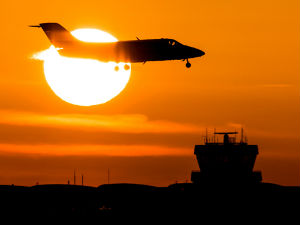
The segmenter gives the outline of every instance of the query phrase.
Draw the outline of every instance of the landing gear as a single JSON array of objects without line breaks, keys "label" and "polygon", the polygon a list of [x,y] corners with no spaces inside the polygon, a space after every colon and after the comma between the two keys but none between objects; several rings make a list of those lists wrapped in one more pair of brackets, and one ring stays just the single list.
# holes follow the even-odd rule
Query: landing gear
[{"label": "landing gear", "polygon": [[187,58],[186,67],[189,68],[191,67],[191,64],[188,60]]},{"label": "landing gear", "polygon": [[129,70],[130,68],[131,67],[127,64],[124,65],[124,70]]}]

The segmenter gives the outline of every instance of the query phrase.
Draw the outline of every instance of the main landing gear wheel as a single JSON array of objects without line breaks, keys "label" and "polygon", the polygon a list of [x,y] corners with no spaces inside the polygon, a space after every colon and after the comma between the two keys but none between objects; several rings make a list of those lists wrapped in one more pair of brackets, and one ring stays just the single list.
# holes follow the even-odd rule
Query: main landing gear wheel
[{"label": "main landing gear wheel", "polygon": [[117,73],[119,70],[119,66],[115,66],[114,69]]},{"label": "main landing gear wheel", "polygon": [[127,64],[124,65],[124,70],[129,70],[130,68],[131,67]]},{"label": "main landing gear wheel", "polygon": [[186,67],[189,68],[191,67],[191,63],[187,60],[189,59],[187,59]]}]

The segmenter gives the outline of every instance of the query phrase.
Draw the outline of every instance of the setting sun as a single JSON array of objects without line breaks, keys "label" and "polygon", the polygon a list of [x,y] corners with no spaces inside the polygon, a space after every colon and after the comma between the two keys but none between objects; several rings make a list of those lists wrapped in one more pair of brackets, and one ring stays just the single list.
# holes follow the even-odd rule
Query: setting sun
[{"label": "setting sun", "polygon": [[[101,104],[110,100],[119,94],[125,87],[130,77],[131,69],[130,65],[126,62],[127,67],[125,67],[125,63],[120,63],[110,62],[106,63],[91,59],[74,58],[64,57],[59,55],[53,45],[48,50],[41,52],[33,57],[44,61],[44,74],[49,85],[56,95],[65,101],[75,105],[86,106]],[[118,40],[111,35],[103,31],[95,29],[77,29],[70,33],[76,38],[85,42],[115,42]]]}]

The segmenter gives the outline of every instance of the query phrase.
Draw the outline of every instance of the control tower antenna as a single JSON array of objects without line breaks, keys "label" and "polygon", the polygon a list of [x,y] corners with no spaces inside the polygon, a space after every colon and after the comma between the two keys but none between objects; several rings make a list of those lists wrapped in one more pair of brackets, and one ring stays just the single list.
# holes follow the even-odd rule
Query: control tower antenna
[{"label": "control tower antenna", "polygon": [[74,185],[76,185],[76,170],[74,168]]},{"label": "control tower antenna", "polygon": [[235,134],[236,132],[235,137],[235,143],[237,139],[237,132],[235,128]]},{"label": "control tower antenna", "polygon": [[214,137],[213,140],[214,138],[213,142],[216,143],[216,128],[214,128]]},{"label": "control tower antenna", "polygon": [[241,141],[239,142],[243,143],[243,134],[244,136],[243,131],[243,127],[241,127]]}]

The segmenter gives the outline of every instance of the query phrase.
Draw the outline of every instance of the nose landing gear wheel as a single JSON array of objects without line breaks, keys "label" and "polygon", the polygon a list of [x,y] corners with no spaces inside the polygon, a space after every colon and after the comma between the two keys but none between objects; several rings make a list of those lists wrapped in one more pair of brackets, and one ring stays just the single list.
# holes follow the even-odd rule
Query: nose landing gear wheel
[{"label": "nose landing gear wheel", "polygon": [[186,67],[189,68],[191,67],[191,62],[190,64],[187,58],[187,60]]},{"label": "nose landing gear wheel", "polygon": [[125,70],[129,70],[130,68],[131,67],[127,64],[125,64],[124,67]]}]

